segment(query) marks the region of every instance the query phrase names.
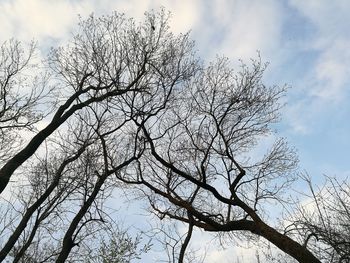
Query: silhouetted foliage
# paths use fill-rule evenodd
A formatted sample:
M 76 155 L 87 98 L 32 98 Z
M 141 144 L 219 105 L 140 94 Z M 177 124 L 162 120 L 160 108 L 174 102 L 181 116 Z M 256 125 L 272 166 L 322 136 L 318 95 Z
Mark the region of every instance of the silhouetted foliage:
M 133 189 L 133 193 L 145 199 L 154 213 L 161 219 L 168 218 L 188 225 L 187 234 L 179 237 L 179 245 L 173 246 L 173 261 L 184 262 L 186 254 L 193 229 L 197 228 L 214 233 L 229 243 L 235 237 L 262 237 L 300 262 L 320 262 L 307 247 L 269 225 L 267 216 L 269 202 L 284 203 L 283 194 L 293 181 L 298 161 L 294 149 L 288 146 L 284 138 L 277 138 L 261 157 L 255 154 L 260 141 L 274 132 L 271 126 L 279 120 L 280 98 L 285 94 L 285 87 L 266 87 L 261 80 L 267 66 L 259 59 L 253 60 L 250 66 L 242 63 L 239 71 L 234 71 L 226 58 L 219 57 L 207 66 L 195 55 L 193 43 L 187 34 L 173 35 L 169 30 L 167 13 L 162 11 L 146 13 L 144 22 L 139 24 L 118 13 L 97 18 L 92 16 L 82 21 L 67 46 L 52 49 L 44 65 L 36 68 L 39 76 L 47 76 L 40 71 L 42 67 L 51 78 L 41 82 L 43 89 L 37 89 L 38 85 L 28 85 L 29 95 L 22 95 L 21 71 L 28 67 L 34 47 L 29 48 L 29 55 L 25 56 L 19 43 L 11 42 L 2 46 L 0 65 L 3 69 L 1 74 L 0 117 L 3 148 L 0 155 L 0 192 L 4 191 L 11 179 L 22 189 L 14 193 L 14 201 L 2 218 L 0 261 L 10 256 L 16 262 L 65 262 L 85 258 L 97 233 L 101 236 L 97 262 L 128 262 L 149 248 L 137 249 L 138 242 L 122 232 L 112 234 L 107 230 L 116 228 L 104 205 L 114 190 L 121 187 Z M 10 130 L 29 129 L 33 135 L 26 146 L 9 142 L 19 137 L 11 137 Z M 46 115 L 44 128 L 37 132 L 35 124 Z

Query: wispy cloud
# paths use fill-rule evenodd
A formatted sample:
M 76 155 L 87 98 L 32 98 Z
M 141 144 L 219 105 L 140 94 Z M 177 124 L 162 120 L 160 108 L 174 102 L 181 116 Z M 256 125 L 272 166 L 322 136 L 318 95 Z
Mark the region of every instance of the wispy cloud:
M 34 38 L 40 41 L 46 37 L 57 38 L 57 39 L 65 37 L 69 29 L 76 20 L 78 13 L 84 13 L 85 8 L 92 9 L 92 6 L 88 6 L 85 4 L 77 4 L 67 1 L 56 1 L 32 0 L 28 1 L 24 0 L 17 0 L 13 1 L 4 1 L 0 2 L 0 7 L 1 11 L 0 18 L 1 22 L 5 21 L 9 28 L 4 28 L 1 40 L 11 37 L 15 37 L 21 40 L 29 40 Z
M 281 7 L 279 6 L 278 2 L 273 0 L 263 1 L 233 1 L 219 4 L 222 0 L 215 1 L 218 6 L 220 6 L 215 14 L 215 20 L 225 22 L 221 25 L 225 28 L 225 35 L 222 42 L 218 47 L 218 50 L 224 54 L 235 59 L 240 58 L 247 61 L 249 58 L 256 57 L 256 51 L 260 50 L 264 56 L 270 57 L 279 45 L 282 21 Z
M 337 100 L 344 96 L 347 91 L 346 86 L 350 69 L 350 53 L 349 49 L 350 41 L 350 30 L 349 32 L 350 20 L 348 14 L 350 7 L 350 1 L 332 1 L 330 2 L 310 0 L 312 1 L 290 0 L 291 6 L 295 8 L 308 19 L 308 21 L 314 25 L 316 31 L 313 39 L 307 43 L 309 49 L 313 49 L 319 51 L 319 57 L 315 62 L 314 69 L 309 77 L 314 79 L 312 95 L 318 96 L 329 101 L 333 100 Z

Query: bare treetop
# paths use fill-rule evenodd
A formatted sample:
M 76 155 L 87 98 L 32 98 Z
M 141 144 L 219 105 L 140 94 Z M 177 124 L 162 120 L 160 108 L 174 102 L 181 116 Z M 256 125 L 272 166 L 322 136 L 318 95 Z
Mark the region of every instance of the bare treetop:
M 144 21 L 139 24 L 121 14 L 98 17 L 93 16 L 81 21 L 70 42 L 65 46 L 52 49 L 45 64 L 54 81 L 52 90 L 56 97 L 52 115 L 46 127 L 40 131 L 20 150 L 14 150 L 11 157 L 0 163 L 0 193 L 4 190 L 19 167 L 35 154 L 44 141 L 55 146 L 60 151 L 46 150 L 51 156 L 38 160 L 39 164 L 29 168 L 30 202 L 26 199 L 22 218 L 0 252 L 0 261 L 15 251 L 16 261 L 24 257 L 45 224 L 50 225 L 49 217 L 63 229 L 54 247 L 47 250 L 48 258 L 64 262 L 84 253 L 85 243 L 95 226 L 100 230 L 106 219 L 104 204 L 111 192 L 118 187 L 132 188 L 141 195 L 160 219 L 168 218 L 188 224 L 188 232 L 176 259 L 181 262 L 186 259 L 186 251 L 195 228 L 217 233 L 226 233 L 230 236 L 249 234 L 264 238 L 300 262 L 320 262 L 309 249 L 270 225 L 264 216 L 269 199 L 283 203 L 282 192 L 288 188 L 293 179 L 298 160 L 294 151 L 283 138 L 278 138 L 260 159 L 252 157 L 252 153 L 262 138 L 273 133 L 271 125 L 279 120 L 280 100 L 285 91 L 285 87 L 263 85 L 262 76 L 266 67 L 259 58 L 248 65 L 242 64 L 238 71 L 234 71 L 226 58 L 219 58 L 207 65 L 196 56 L 189 34 L 172 35 L 168 25 L 169 15 L 163 11 L 146 13 Z M 32 96 L 22 98 L 19 92 L 9 92 L 13 86 L 19 86 L 21 68 L 28 67 L 32 49 L 24 60 L 21 56 L 22 50 L 17 41 L 2 48 L 0 66 L 4 68 L 1 85 L 0 120 L 6 124 L 6 117 L 12 127 L 30 127 L 41 118 L 34 109 L 41 93 L 33 89 Z M 7 139 L 0 140 L 8 149 L 12 149 Z M 46 237 L 53 238 L 56 232 L 51 229 Z M 32 228 L 26 229 L 27 222 L 33 222 Z

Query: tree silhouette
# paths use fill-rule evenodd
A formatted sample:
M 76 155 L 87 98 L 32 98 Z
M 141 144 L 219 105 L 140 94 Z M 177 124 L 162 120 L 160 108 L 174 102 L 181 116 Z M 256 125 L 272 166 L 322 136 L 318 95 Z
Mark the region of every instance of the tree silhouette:
M 23 59 L 21 46 L 16 41 L 2 47 L 0 117 L 3 147 L 1 156 L 10 149 L 7 156 L 1 159 L 0 178 L 0 192 L 4 190 L 14 175 L 31 183 L 27 189 L 30 194 L 21 196 L 25 204 L 20 221 L 11 221 L 12 230 L 3 237 L 5 241 L 0 254 L 2 259 L 9 255 L 22 259 L 30 247 L 40 248 L 40 234 L 56 241 L 45 255 L 45 259 L 60 262 L 73 259 L 84 253 L 84 244 L 94 230 L 102 228 L 108 218 L 103 205 L 109 192 L 118 187 L 131 187 L 140 192 L 160 219 L 166 217 L 189 224 L 188 232 L 179 252 L 178 262 L 183 262 L 193 228 L 234 236 L 254 235 L 264 238 L 300 262 L 320 262 L 306 247 L 269 225 L 264 215 L 269 200 L 283 202 L 283 193 L 293 181 L 297 162 L 296 154 L 283 139 L 277 139 L 261 158 L 253 157 L 252 153 L 262 138 L 274 132 L 270 126 L 279 120 L 280 98 L 285 94 L 285 88 L 276 86 L 268 87 L 261 82 L 266 65 L 259 60 L 253 60 L 251 67 L 243 64 L 238 72 L 234 71 L 226 58 L 218 58 L 207 66 L 195 55 L 193 43 L 187 34 L 173 35 L 169 30 L 167 14 L 163 11 L 146 13 L 145 22 L 138 24 L 117 13 L 97 18 L 92 16 L 81 22 L 68 45 L 52 49 L 44 66 L 50 77 L 40 90 L 34 82 L 28 85 L 30 96 L 22 96 L 17 87 L 21 87 L 21 71 L 28 67 L 32 51 Z M 9 133 L 19 129 L 28 129 L 35 133 L 23 149 L 11 147 Z M 37 155 L 46 143 L 47 154 L 33 166 L 25 168 L 33 154 Z M 38 132 L 34 125 L 45 115 L 48 124 Z M 51 222 L 61 227 L 61 235 L 57 238 Z M 39 114 L 46 106 L 47 114 Z

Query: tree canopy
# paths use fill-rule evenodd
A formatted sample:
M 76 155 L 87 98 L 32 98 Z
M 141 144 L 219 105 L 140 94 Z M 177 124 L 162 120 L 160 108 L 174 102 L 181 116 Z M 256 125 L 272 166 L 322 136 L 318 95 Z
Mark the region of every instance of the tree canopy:
M 10 257 L 16 262 L 57 262 L 74 261 L 100 250 L 100 262 L 126 262 L 139 253 L 148 251 L 149 246 L 138 248 L 139 239 L 121 238 L 124 232 L 116 231 L 115 223 L 105 208 L 105 202 L 115 189 L 132 189 L 131 193 L 143 198 L 160 219 L 168 218 L 188 224 L 188 231 L 174 260 L 182 263 L 186 258 L 186 251 L 194 228 L 221 234 L 229 239 L 257 236 L 265 239 L 299 262 L 320 262 L 313 250 L 277 227 L 271 225 L 267 217 L 270 201 L 284 203 L 284 193 L 295 178 L 298 160 L 295 150 L 282 138 L 277 138 L 263 154 L 255 154 L 261 140 L 274 132 L 272 126 L 280 118 L 281 98 L 285 93 L 286 87 L 264 85 L 262 79 L 266 65 L 260 59 L 252 60 L 250 65 L 242 64 L 238 71 L 233 69 L 227 58 L 220 57 L 208 64 L 198 57 L 188 33 L 176 35 L 171 33 L 168 25 L 169 15 L 162 11 L 147 13 L 141 24 L 118 13 L 100 17 L 91 16 L 81 21 L 68 45 L 52 48 L 43 64 L 32 64 L 31 60 L 35 51 L 35 45 L 30 45 L 27 50 L 19 41 L 11 40 L 3 44 L 0 51 L 0 192 L 4 194 L 10 181 L 23 180 L 22 190 L 13 193 L 15 202 L 2 206 L 0 261 Z M 24 147 L 20 140 L 25 133 L 33 136 Z

